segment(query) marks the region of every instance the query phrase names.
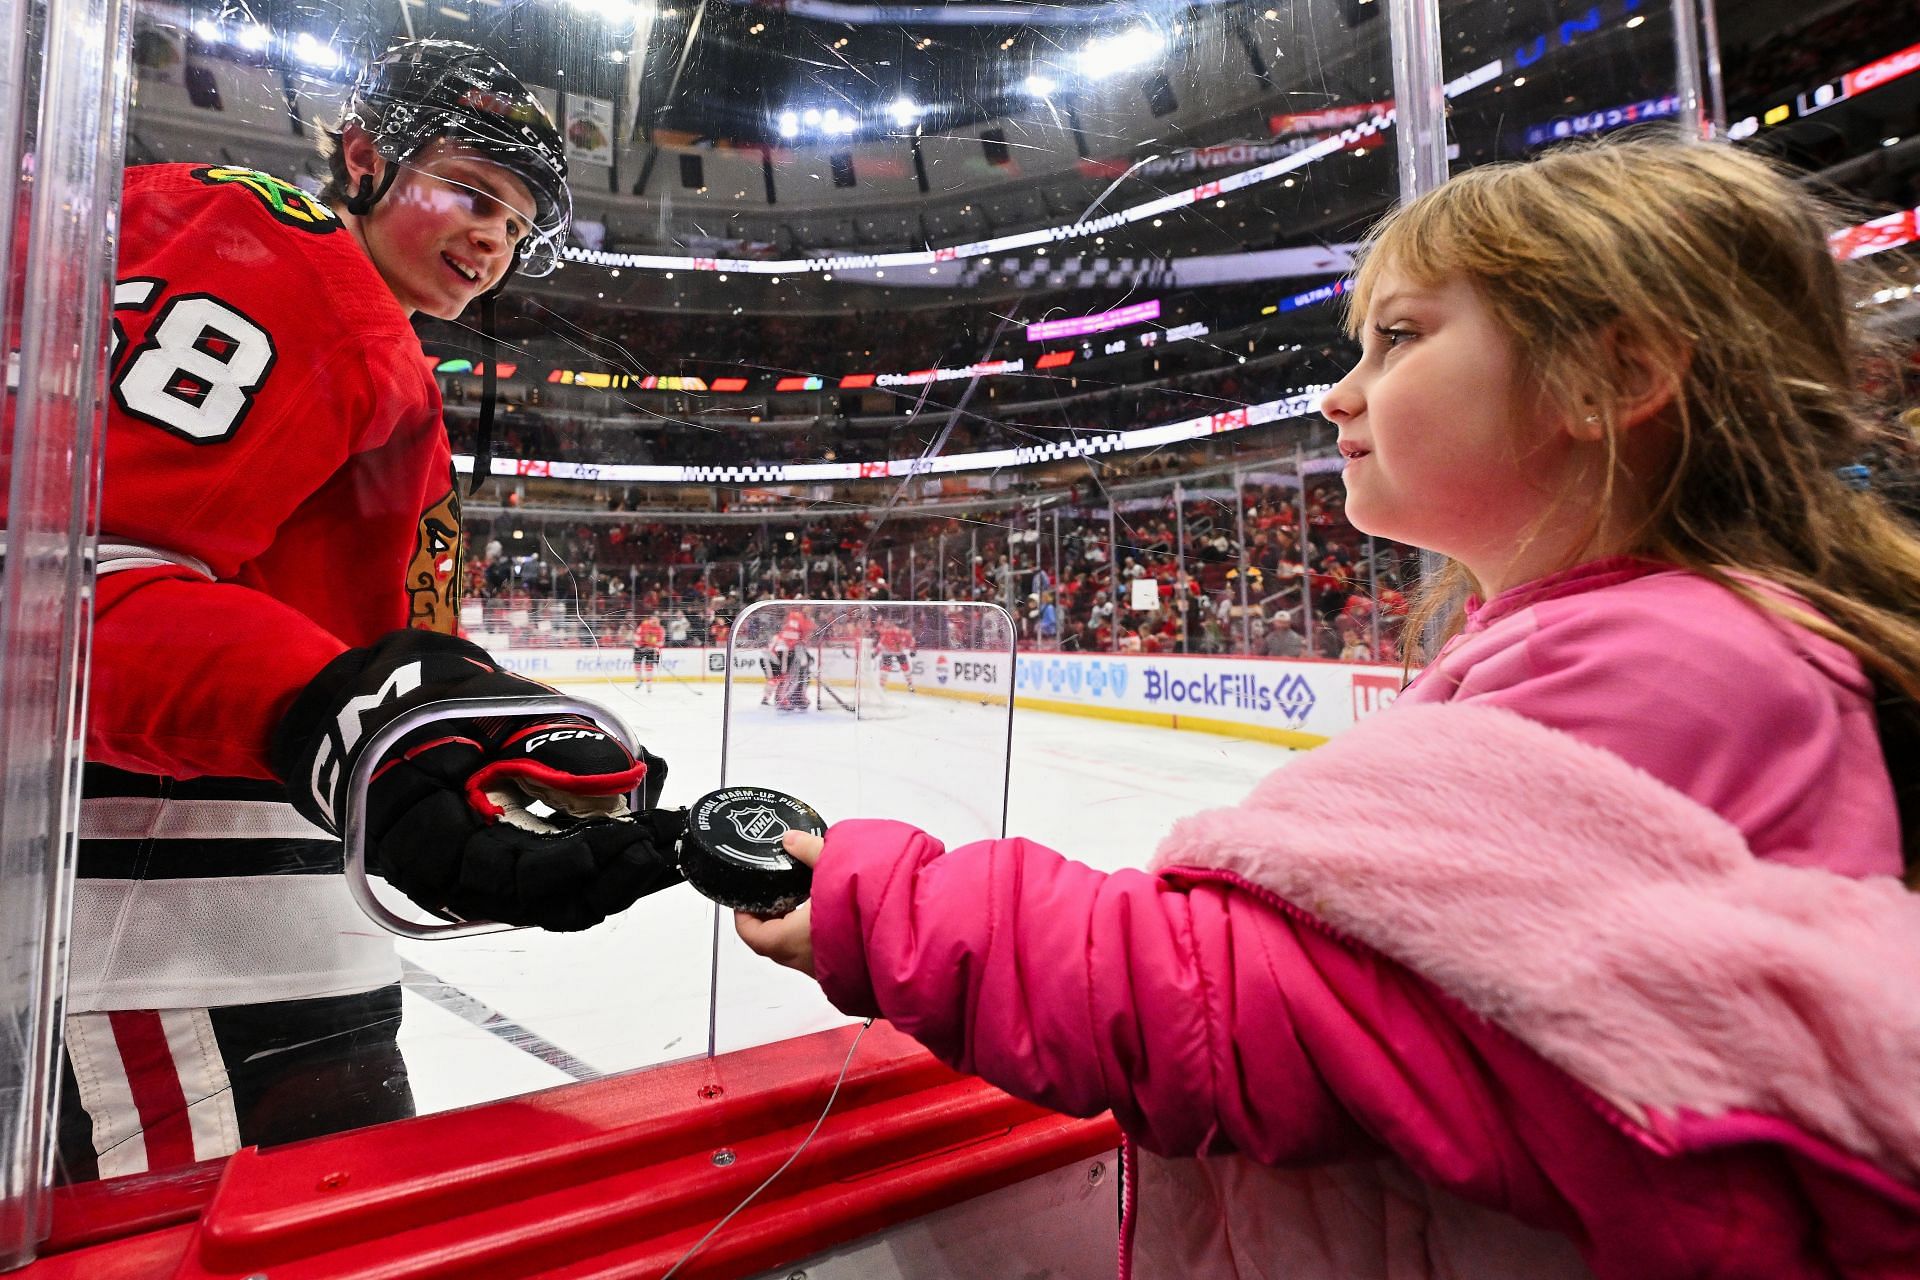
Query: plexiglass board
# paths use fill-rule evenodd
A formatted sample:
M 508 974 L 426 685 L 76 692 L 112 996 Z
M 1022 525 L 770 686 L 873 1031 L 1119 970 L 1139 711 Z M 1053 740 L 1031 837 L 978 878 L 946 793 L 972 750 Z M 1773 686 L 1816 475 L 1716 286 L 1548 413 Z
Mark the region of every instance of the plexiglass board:
M 805 800 L 830 823 L 846 817 L 884 817 L 914 824 L 952 845 L 1005 835 L 1015 650 L 1013 619 L 1002 607 L 981 602 L 759 601 L 741 613 L 730 639 L 721 773 L 726 786 L 770 787 Z M 713 1048 L 724 1052 L 833 1026 L 845 1020 L 827 1005 L 816 984 L 755 957 L 735 936 L 731 911 L 721 911 L 716 924 Z

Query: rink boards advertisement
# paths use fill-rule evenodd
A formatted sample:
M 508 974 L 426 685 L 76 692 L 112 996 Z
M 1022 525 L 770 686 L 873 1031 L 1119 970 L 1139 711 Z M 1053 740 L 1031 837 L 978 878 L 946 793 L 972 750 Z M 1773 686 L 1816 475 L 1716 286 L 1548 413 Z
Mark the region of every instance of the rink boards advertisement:
M 1265 740 L 1293 747 L 1316 746 L 1363 717 L 1392 703 L 1403 681 L 1399 668 L 1319 661 L 1170 655 L 1098 655 L 1063 653 L 1022 653 L 1016 663 L 1013 693 L 1015 706 Z
M 912 660 L 917 695 L 1001 702 L 1010 695 L 1020 708 L 1258 739 L 1295 747 L 1311 747 L 1392 703 L 1403 681 L 1399 666 L 1237 657 L 1022 652 L 1011 668 L 1006 654 L 922 650 Z M 548 682 L 634 681 L 631 650 L 610 647 L 601 649 L 493 649 L 495 658 L 512 671 Z M 729 658 L 723 649 L 664 648 L 656 674 L 660 681 L 722 682 Z M 757 683 L 762 678 L 757 650 L 733 653 L 735 681 Z M 888 689 L 904 698 L 898 676 L 889 676 Z

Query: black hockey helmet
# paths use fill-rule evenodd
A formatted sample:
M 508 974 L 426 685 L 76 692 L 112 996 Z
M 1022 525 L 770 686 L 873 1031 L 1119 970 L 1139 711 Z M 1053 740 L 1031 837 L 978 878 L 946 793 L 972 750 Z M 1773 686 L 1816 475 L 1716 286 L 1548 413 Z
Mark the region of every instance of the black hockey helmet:
M 471 45 L 451 40 L 408 40 L 395 45 L 366 67 L 344 109 L 340 124 L 357 123 L 373 138 L 378 153 L 394 164 L 403 164 L 434 140 L 443 138 L 475 148 L 522 179 L 535 199 L 534 225 L 520 243 L 516 270 L 531 277 L 548 274 L 556 267 L 572 210 L 564 145 L 550 115 L 526 85 L 497 58 Z M 364 213 L 381 195 L 365 186 L 347 202 L 355 212 Z

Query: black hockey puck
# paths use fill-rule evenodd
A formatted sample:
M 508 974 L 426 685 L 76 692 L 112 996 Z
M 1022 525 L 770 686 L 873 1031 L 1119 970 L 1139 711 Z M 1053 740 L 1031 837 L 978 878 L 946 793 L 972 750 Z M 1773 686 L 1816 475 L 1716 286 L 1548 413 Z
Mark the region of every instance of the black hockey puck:
M 811 806 L 783 792 L 754 787 L 729 787 L 704 795 L 689 809 L 687 829 L 679 845 L 680 866 L 689 883 L 705 897 L 727 907 L 767 916 L 784 914 L 808 898 L 813 870 L 785 853 L 781 841 L 788 829 L 824 836 L 827 824 Z

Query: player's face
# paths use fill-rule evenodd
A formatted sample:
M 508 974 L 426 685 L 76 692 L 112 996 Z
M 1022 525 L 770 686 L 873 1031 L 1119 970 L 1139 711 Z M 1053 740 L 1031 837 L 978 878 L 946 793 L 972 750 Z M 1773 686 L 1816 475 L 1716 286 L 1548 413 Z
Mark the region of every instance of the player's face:
M 1498 587 L 1514 552 L 1554 508 L 1569 469 L 1570 436 L 1554 428 L 1507 338 L 1474 288 L 1463 279 L 1426 287 L 1389 270 L 1375 288 L 1365 320 L 1362 359 L 1323 400 L 1322 412 L 1339 430 L 1348 519 L 1364 532 L 1440 552 L 1464 562 L 1485 587 Z
M 513 266 L 515 244 L 530 231 L 535 203 L 523 180 L 472 149 L 437 140 L 403 165 L 391 188 L 361 223 L 370 256 L 402 307 L 444 319 L 456 318 L 472 300 L 497 284 Z

